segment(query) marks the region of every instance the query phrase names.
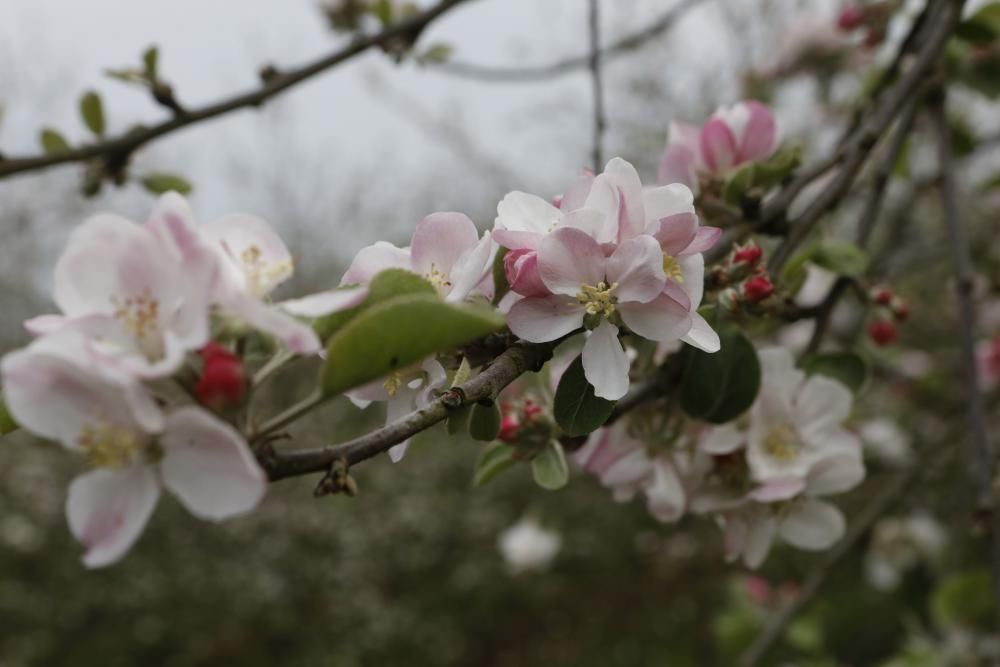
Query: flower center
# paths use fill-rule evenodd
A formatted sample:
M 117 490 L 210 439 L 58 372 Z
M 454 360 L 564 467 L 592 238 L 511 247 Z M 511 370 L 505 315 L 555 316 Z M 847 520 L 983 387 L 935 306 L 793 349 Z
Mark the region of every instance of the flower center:
M 449 278 L 448 274 L 439 270 L 434 263 L 431 263 L 431 267 L 429 272 L 424 276 L 428 281 L 438 289 L 443 289 L 452 287 L 452 283 Z
M 663 260 L 663 269 L 667 278 L 681 284 L 684 282 L 684 277 L 682 268 L 679 262 L 675 257 L 668 255 L 664 255 Z
M 766 436 L 763 443 L 764 449 L 772 458 L 783 462 L 792 461 L 798 457 L 801 449 L 801 444 L 793 426 L 789 424 L 783 424 L 773 428 Z
M 137 458 L 142 448 L 142 439 L 133 431 L 104 422 L 96 425 L 91 424 L 85 425 L 78 439 L 79 446 L 84 450 L 90 464 L 95 467 L 102 467 L 120 469 L 127 467 Z
M 392 372 L 386 379 L 383 384 L 383 385 L 390 397 L 395 396 L 395 395 L 401 386 L 403 382 L 402 376 L 397 372 Z
M 137 340 L 142 351 L 151 360 L 160 358 L 164 352 L 157 336 L 159 325 L 159 303 L 147 288 L 141 294 L 123 299 L 112 297 L 111 301 L 114 308 L 113 316 L 122 322 L 129 334 Z
M 602 315 L 609 318 L 615 311 L 615 304 L 618 299 L 614 296 L 614 292 L 617 288 L 618 284 L 614 283 L 609 286 L 607 283 L 602 281 L 596 286 L 582 285 L 580 291 L 577 296 L 578 301 L 584 306 L 587 313 L 591 315 Z
M 290 275 L 293 270 L 291 261 L 282 261 L 269 264 L 263 260 L 263 253 L 257 245 L 249 245 L 240 255 L 247 281 L 249 290 L 254 296 L 263 297 L 269 292 L 273 284 Z

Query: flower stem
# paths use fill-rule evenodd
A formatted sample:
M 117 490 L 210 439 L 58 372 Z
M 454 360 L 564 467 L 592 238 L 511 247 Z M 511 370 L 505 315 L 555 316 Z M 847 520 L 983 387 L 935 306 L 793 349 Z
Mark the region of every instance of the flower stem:
M 308 396 L 266 421 L 248 436 L 251 444 L 259 441 L 267 436 L 271 435 L 300 418 L 325 402 L 330 397 L 317 390 Z

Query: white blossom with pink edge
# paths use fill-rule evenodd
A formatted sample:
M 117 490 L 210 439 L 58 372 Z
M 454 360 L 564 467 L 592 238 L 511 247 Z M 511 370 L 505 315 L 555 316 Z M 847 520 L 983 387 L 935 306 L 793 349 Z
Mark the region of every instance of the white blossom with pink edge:
M 765 159 L 773 153 L 777 144 L 776 121 L 771 110 L 759 102 L 749 100 L 740 102 L 730 107 L 720 107 L 701 128 L 677 122 L 670 123 L 668 139 L 658 171 L 658 182 L 666 184 L 681 183 L 696 191 L 698 187 L 698 174 L 705 173 L 718 177 L 725 176 L 729 170 L 746 163 Z
M 153 399 L 138 382 L 104 368 L 105 360 L 87 354 L 86 341 L 70 329 L 41 338 L 27 348 L 8 354 L 0 362 L 0 373 L 9 410 L 26 430 L 84 454 L 93 469 L 73 479 L 65 508 L 72 533 L 87 548 L 82 560 L 87 567 L 102 567 L 119 560 L 136 541 L 152 513 L 163 487 L 172 492 L 194 516 L 215 522 L 254 510 L 266 491 L 267 479 L 238 431 L 199 408 L 187 405 L 164 415 Z
M 379 242 L 361 249 L 342 278 L 341 285 L 367 285 L 379 272 L 392 268 L 405 269 L 421 275 L 434 285 L 446 302 L 462 302 L 475 293 L 492 299 L 493 290 L 491 272 L 496 246 L 489 231 L 481 239 L 473 221 L 462 213 L 440 212 L 428 215 L 417 223 L 409 248 L 399 248 L 387 242 Z
M 651 236 L 640 236 L 622 243 L 607 258 L 599 244 L 587 233 L 573 227 L 563 227 L 541 239 L 538 249 L 539 275 L 550 292 L 550 296 L 524 298 L 513 305 L 508 314 L 508 324 L 514 334 L 527 341 L 538 343 L 556 340 L 582 327 L 586 317 L 598 320 L 585 342 L 582 355 L 585 374 L 596 395 L 613 401 L 624 396 L 629 386 L 629 362 L 618 336 L 620 322 L 642 337 L 652 340 L 678 339 L 691 329 L 690 302 L 686 292 L 666 280 L 663 268 L 663 256 L 658 243 Z

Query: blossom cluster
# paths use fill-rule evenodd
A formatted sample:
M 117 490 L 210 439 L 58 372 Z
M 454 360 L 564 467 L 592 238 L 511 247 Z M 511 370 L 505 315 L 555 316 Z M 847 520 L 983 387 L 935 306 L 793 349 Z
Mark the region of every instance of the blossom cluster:
M 350 305 L 365 295 L 361 289 L 323 293 L 274 305 L 265 301 L 268 294 L 292 274 L 292 259 L 286 247 L 264 220 L 237 214 L 199 228 L 186 202 L 174 193 L 163 196 L 147 221 L 141 225 L 113 215 L 97 215 L 75 229 L 54 270 L 54 300 L 61 313 L 33 318 L 25 326 L 36 338 L 29 346 L 3 357 L 1 369 L 6 405 L 22 427 L 83 455 L 91 469 L 71 482 L 66 507 L 70 529 L 86 549 L 83 562 L 93 568 L 119 559 L 138 537 L 165 487 L 194 515 L 203 519 L 222 520 L 253 510 L 264 494 L 267 480 L 240 431 L 214 411 L 238 405 L 245 381 L 238 358 L 212 339 L 213 329 L 240 327 L 264 331 L 298 354 L 312 354 L 321 348 L 314 330 L 295 316 L 313 316 Z M 192 392 L 205 406 L 172 397 L 169 380 L 191 364 L 190 353 L 202 351 L 202 376 Z

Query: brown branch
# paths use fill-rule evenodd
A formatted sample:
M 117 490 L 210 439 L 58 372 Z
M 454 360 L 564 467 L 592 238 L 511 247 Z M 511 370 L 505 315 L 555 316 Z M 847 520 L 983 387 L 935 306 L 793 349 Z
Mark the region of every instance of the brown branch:
M 543 82 L 590 66 L 591 54 L 567 58 L 550 64 L 534 66 L 516 67 L 493 66 L 453 61 L 444 63 L 431 70 L 460 77 L 492 82 Z M 601 50 L 600 55 L 602 59 L 610 59 L 638 49 L 651 40 L 668 30 L 691 9 L 705 2 L 705 0 L 685 0 L 667 11 L 659 18 L 645 28 L 620 39 Z
M 593 169 L 596 174 L 602 169 L 603 163 L 602 146 L 606 123 L 603 82 L 601 72 L 600 23 L 599 0 L 589 0 L 589 8 L 588 15 L 590 50 L 589 65 L 593 95 L 593 135 L 592 158 Z
M 259 88 L 195 109 L 186 110 L 159 124 L 126 132 L 119 136 L 59 153 L 35 156 L 11 157 L 0 160 L 0 178 L 16 174 L 44 169 L 56 165 L 81 162 L 100 158 L 108 165 L 123 165 L 137 149 L 158 138 L 184 128 L 243 108 L 258 107 L 268 100 L 299 84 L 361 54 L 373 47 L 383 46 L 404 40 L 413 42 L 430 23 L 449 10 L 469 0 L 442 0 L 438 4 L 423 12 L 393 25 L 374 35 L 357 38 L 349 45 L 299 68 L 271 73 Z
M 959 323 L 959 336 L 964 386 L 966 394 L 967 416 L 973 450 L 978 496 L 978 510 L 990 519 L 991 557 L 996 613 L 996 627 L 1000 630 L 1000 514 L 996 513 L 993 495 L 993 476 L 995 461 L 987 430 L 985 412 L 975 356 L 975 331 L 976 315 L 972 301 L 973 275 L 968 245 L 961 227 L 951 134 L 946 113 L 946 90 L 942 88 L 932 100 L 931 110 L 938 139 L 938 152 L 941 181 L 940 196 L 949 245 L 951 249 Z
M 292 451 L 265 451 L 260 456 L 260 463 L 272 481 L 305 474 L 328 471 L 335 461 L 342 460 L 349 466 L 375 456 L 442 421 L 453 411 L 465 405 L 494 400 L 504 388 L 525 372 L 539 370 L 551 356 L 555 344 L 516 344 L 501 354 L 482 372 L 462 385 L 449 390 L 428 405 L 384 427 L 358 438 L 342 443 L 315 449 Z

